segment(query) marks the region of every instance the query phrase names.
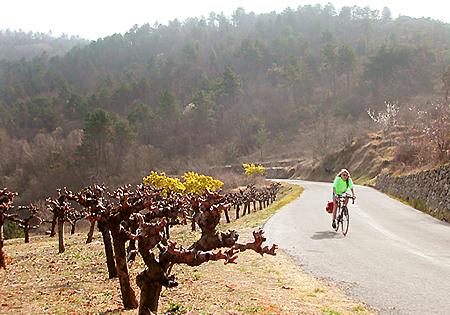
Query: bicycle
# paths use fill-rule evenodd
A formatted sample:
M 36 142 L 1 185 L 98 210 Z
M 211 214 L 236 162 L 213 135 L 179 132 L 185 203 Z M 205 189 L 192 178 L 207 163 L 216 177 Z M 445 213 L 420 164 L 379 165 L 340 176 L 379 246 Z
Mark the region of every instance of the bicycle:
M 342 232 L 345 237 L 347 233 L 349 226 L 349 212 L 347 206 L 344 205 L 344 201 L 348 198 L 348 199 L 352 199 L 352 204 L 354 204 L 355 199 L 352 195 L 348 194 L 344 194 L 342 195 L 337 195 L 336 201 L 337 205 L 336 214 L 336 227 L 334 228 L 336 232 L 339 230 L 339 226 L 341 226 Z

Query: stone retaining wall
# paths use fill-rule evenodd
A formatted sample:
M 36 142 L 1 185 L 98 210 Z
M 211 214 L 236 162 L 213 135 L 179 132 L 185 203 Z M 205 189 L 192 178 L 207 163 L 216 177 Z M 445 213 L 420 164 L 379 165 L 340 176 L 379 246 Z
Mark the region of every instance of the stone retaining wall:
M 377 178 L 376 188 L 383 192 L 393 195 L 412 202 L 417 202 L 424 203 L 429 210 L 431 215 L 445 221 L 450 222 L 450 165 L 446 165 L 435 169 L 404 176 L 393 176 L 385 174 L 379 175 Z

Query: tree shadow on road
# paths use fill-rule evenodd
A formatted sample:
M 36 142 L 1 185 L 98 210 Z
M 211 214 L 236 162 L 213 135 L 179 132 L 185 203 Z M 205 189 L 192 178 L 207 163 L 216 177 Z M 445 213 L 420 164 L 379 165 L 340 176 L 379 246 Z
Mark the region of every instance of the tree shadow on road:
M 341 236 L 340 234 L 333 231 L 317 231 L 312 237 L 311 235 L 311 239 L 316 240 L 329 239 L 340 238 Z

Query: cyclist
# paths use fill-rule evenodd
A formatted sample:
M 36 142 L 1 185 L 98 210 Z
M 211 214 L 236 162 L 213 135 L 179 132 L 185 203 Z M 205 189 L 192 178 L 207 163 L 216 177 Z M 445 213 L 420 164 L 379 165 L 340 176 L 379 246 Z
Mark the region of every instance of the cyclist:
M 333 185 L 333 208 L 332 223 L 332 227 L 335 228 L 337 223 L 335 222 L 336 218 L 337 202 L 336 201 L 339 195 L 341 195 L 349 189 L 351 190 L 354 200 L 356 197 L 353 186 L 353 183 L 349 171 L 346 169 L 342 169 L 337 175 L 334 180 Z M 348 198 L 345 198 L 344 205 L 348 205 Z

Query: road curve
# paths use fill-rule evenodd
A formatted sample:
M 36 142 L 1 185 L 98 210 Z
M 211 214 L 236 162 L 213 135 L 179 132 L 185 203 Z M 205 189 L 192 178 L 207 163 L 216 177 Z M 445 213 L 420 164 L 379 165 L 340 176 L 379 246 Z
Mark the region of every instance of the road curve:
M 450 225 L 403 204 L 369 187 L 355 186 L 357 199 L 354 205 L 349 204 L 350 222 L 348 235 L 344 237 L 340 231 L 336 233 L 331 228 L 331 216 L 324 211 L 327 200 L 331 199 L 331 183 L 325 183 L 290 180 L 286 182 L 302 185 L 305 189 L 301 197 L 286 206 L 267 221 L 264 226 L 265 234 L 269 242 L 275 243 L 294 258 L 307 271 L 315 276 L 326 278 L 343 286 L 351 295 L 377 309 L 382 314 L 450 314 Z

